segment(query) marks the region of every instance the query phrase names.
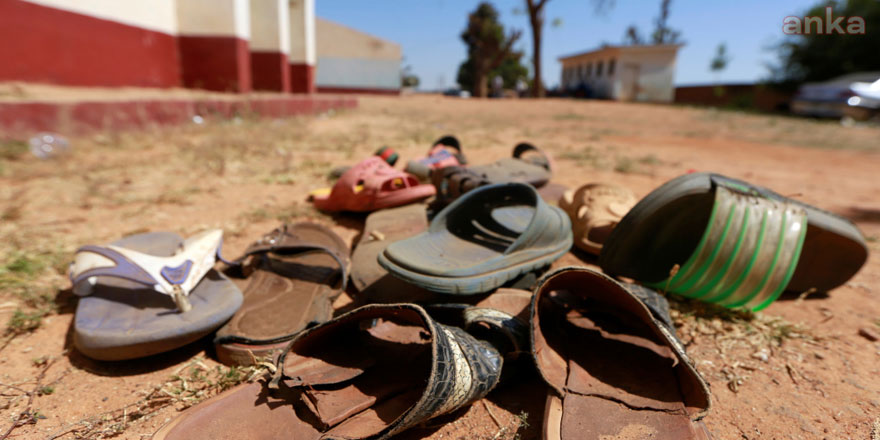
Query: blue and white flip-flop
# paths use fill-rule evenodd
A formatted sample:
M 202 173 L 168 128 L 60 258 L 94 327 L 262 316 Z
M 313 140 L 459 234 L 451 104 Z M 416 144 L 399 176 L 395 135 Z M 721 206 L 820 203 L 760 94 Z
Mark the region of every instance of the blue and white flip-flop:
M 70 272 L 74 293 L 82 297 L 77 307 L 74 325 L 74 345 L 83 355 L 100 360 L 125 360 L 157 354 L 183 346 L 209 334 L 229 319 L 242 304 L 242 294 L 235 284 L 213 269 L 222 241 L 222 230 L 213 230 L 196 235 L 185 241 L 177 234 L 165 232 L 136 234 L 104 246 L 85 246 L 77 250 Z

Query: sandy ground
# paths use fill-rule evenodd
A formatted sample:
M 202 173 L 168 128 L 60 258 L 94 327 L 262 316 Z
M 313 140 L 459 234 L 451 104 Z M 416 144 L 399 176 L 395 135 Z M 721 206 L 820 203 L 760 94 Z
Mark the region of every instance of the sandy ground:
M 335 230 L 348 241 L 358 235 L 363 216 L 325 217 L 305 203 L 307 190 L 326 185 L 326 173 L 335 165 L 353 163 L 383 144 L 396 148 L 405 159 L 423 153 L 433 139 L 451 132 L 459 137 L 472 164 L 506 156 L 517 141 L 530 141 L 552 152 L 557 162 L 554 181 L 572 187 L 594 181 L 617 182 L 643 195 L 666 180 L 690 170 L 710 170 L 745 179 L 852 218 L 867 236 L 872 255 L 864 269 L 848 284 L 828 294 L 784 297 L 757 316 L 729 313 L 690 302 L 673 302 L 680 335 L 713 390 L 712 409 L 705 422 L 717 439 L 878 439 L 880 432 L 880 344 L 858 334 L 860 329 L 880 334 L 880 263 L 875 259 L 880 246 L 880 178 L 880 128 L 842 127 L 837 123 L 679 107 L 561 100 L 478 101 L 428 96 L 398 98 L 363 97 L 357 110 L 304 119 L 211 121 L 204 124 L 129 133 L 102 133 L 71 139 L 72 153 L 46 162 L 32 157 L 17 143 L 3 143 L 0 158 L 0 322 L 9 323 L 0 350 L 0 437 L 17 420 L 28 422 L 12 431 L 9 438 L 146 438 L 181 409 L 253 373 L 222 368 L 212 358 L 209 339 L 167 354 L 130 362 L 102 363 L 89 360 L 72 349 L 69 336 L 75 303 L 63 274 L 73 251 L 81 244 L 107 242 L 123 235 L 150 230 L 172 230 L 186 235 L 213 226 L 226 231 L 225 255 L 233 256 L 280 221 L 309 216 L 336 223 Z M 539 439 L 546 388 L 528 374 L 462 411 L 431 421 L 402 435 L 406 439 Z M 556 264 L 592 265 L 593 259 L 571 253 Z M 340 297 L 339 306 L 358 298 Z

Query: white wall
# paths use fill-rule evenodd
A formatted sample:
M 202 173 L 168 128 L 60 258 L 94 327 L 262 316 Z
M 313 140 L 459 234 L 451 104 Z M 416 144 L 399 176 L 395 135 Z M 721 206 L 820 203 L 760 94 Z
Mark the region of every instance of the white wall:
M 314 0 L 289 0 L 289 7 L 290 44 L 289 61 L 292 63 L 302 63 L 314 66 L 317 60 L 315 45 L 315 17 Z
M 561 84 L 563 88 L 572 89 L 577 87 L 584 82 L 590 89 L 594 97 L 602 98 L 615 98 L 615 86 L 619 73 L 619 51 L 610 49 L 577 57 L 563 61 L 563 73 L 567 67 L 572 69 L 568 77 L 562 79 Z M 613 74 L 609 75 L 609 63 L 614 59 L 615 67 Z M 601 61 L 602 65 L 601 75 L 598 75 L 598 65 Z M 590 65 L 589 72 L 585 72 L 584 66 Z
M 243 39 L 250 39 L 250 11 L 249 0 L 177 0 L 178 34 L 192 36 L 233 36 Z M 136 0 L 124 0 L 125 3 L 134 3 Z
M 670 102 L 674 99 L 674 80 L 676 52 L 636 53 L 623 53 L 621 57 L 621 63 L 631 63 L 639 65 L 639 89 L 635 101 Z
M 651 47 L 633 47 L 611 48 L 563 60 L 563 72 L 571 68 L 569 75 L 564 74 L 561 83 L 563 88 L 572 89 L 581 84 L 580 66 L 592 64 L 592 73 L 583 79 L 591 90 L 594 96 L 599 98 L 622 99 L 630 98 L 639 101 L 671 102 L 674 98 L 674 78 L 677 46 Z M 624 74 L 627 65 L 636 65 L 638 73 L 638 91 L 634 97 L 628 97 L 626 87 L 632 88 L 631 82 Z M 603 64 L 603 75 L 596 75 L 597 65 L 600 60 Z M 615 59 L 615 68 L 612 74 L 608 74 L 609 62 Z
M 278 52 L 286 54 L 290 52 L 290 17 L 288 0 L 250 0 L 250 27 L 251 31 L 250 50 L 255 51 Z
M 24 0 L 32 3 L 98 18 L 169 34 L 174 35 L 178 29 L 176 0 L 35 0 Z
M 385 40 L 331 21 L 319 18 L 315 20 L 317 28 L 316 32 L 317 40 L 316 46 L 318 57 L 357 58 L 363 58 L 377 60 L 390 60 L 400 62 L 402 58 L 402 50 L 399 44 Z

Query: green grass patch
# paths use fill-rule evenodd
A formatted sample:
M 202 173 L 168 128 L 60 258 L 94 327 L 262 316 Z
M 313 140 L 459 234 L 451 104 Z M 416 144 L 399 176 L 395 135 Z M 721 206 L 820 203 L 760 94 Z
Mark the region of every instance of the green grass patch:
M 595 169 L 601 169 L 606 168 L 604 161 L 603 153 L 596 151 L 591 145 L 578 150 L 572 150 L 566 151 L 559 155 L 560 160 L 568 160 L 575 161 L 577 166 L 584 166 L 588 165 Z
M 574 120 L 578 121 L 587 119 L 587 116 L 572 112 L 567 112 L 565 113 L 561 113 L 553 115 L 552 119 L 559 121 L 570 121 Z
M 5 141 L 0 141 L 0 159 L 13 160 L 19 159 L 30 150 L 29 149 L 27 142 L 16 140 L 9 140 Z
M 5 334 L 15 336 L 32 332 L 40 327 L 43 319 L 49 312 L 45 310 L 39 310 L 30 312 L 26 312 L 17 308 L 8 322 L 5 330 Z

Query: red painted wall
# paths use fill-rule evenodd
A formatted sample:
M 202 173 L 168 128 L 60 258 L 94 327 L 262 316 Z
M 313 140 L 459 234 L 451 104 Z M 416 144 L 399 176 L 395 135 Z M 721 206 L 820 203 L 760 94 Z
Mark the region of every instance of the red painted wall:
M 290 92 L 291 88 L 290 71 L 288 67 L 288 58 L 286 54 L 278 52 L 251 52 L 251 71 L 254 90 L 266 90 L 273 91 Z
M 248 42 L 235 37 L 205 36 L 178 36 L 183 84 L 186 87 L 222 91 L 248 92 L 252 90 L 251 73 L 251 61 Z
M 101 86 L 133 86 L 170 87 L 179 86 L 181 77 L 178 48 L 175 38 L 170 35 L 17 0 L 0 0 L 0 80 L 43 82 L 66 85 Z
M 793 96 L 793 92 L 787 92 L 776 89 L 769 85 L 757 84 L 725 84 L 717 86 L 696 86 L 676 87 L 675 92 L 675 103 L 703 105 L 717 107 L 743 107 L 750 107 L 760 111 L 771 112 L 785 111 Z
M 316 93 L 315 82 L 315 67 L 304 63 L 290 63 L 291 91 L 294 93 Z

